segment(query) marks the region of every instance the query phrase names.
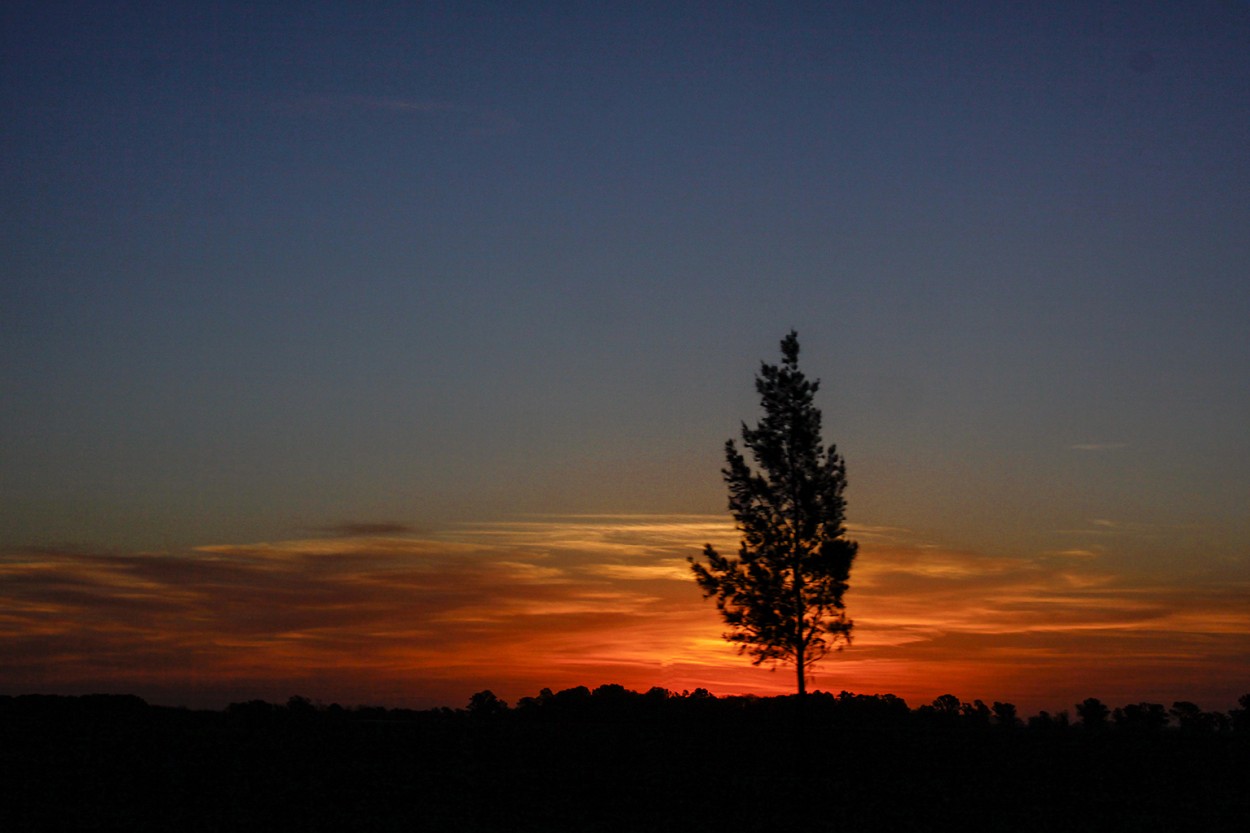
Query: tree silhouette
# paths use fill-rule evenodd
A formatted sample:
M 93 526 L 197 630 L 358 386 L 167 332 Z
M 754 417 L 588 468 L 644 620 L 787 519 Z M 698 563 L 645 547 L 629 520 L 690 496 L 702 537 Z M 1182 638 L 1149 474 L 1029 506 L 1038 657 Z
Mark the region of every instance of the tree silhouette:
M 933 722 L 939 725 L 953 725 L 960 714 L 963 705 L 958 697 L 953 694 L 947 693 L 935 698 L 931 704 L 923 705 L 917 709 L 917 713 L 927 721 Z
M 1228 718 L 1220 713 L 1203 711 L 1197 704 L 1189 701 L 1177 701 L 1169 711 L 1170 715 L 1175 718 L 1181 731 L 1187 734 L 1208 734 L 1228 725 Z
M 1250 693 L 1242 695 L 1238 701 L 1239 705 L 1243 708 L 1231 710 L 1230 717 L 1234 730 L 1240 732 L 1250 732 Z
M 981 699 L 977 699 L 972 703 L 962 703 L 960 709 L 960 713 L 964 720 L 971 725 L 980 726 L 988 726 L 990 721 L 991 713 L 991 709 Z
M 1016 727 L 1019 723 L 1016 706 L 1009 702 L 993 701 L 992 710 L 995 718 L 999 725 L 1008 729 Z
M 1106 727 L 1111 712 L 1108 707 L 1097 698 L 1091 697 L 1076 705 L 1076 709 L 1084 728 L 1091 731 L 1097 731 Z
M 475 692 L 470 698 L 466 711 L 473 717 L 489 719 L 495 717 L 508 711 L 508 704 L 496 696 L 490 689 Z
M 806 670 L 830 650 L 849 640 L 853 623 L 846 617 L 843 597 L 858 544 L 845 538 L 844 511 L 845 466 L 834 445 L 824 446 L 821 435 L 821 412 L 813 403 L 820 381 L 808 381 L 798 368 L 799 342 L 793 330 L 781 341 L 782 364 L 763 364 L 755 382 L 765 414 L 754 429 L 742 424 L 742 441 L 760 470 L 751 469 L 731 438 L 725 445 L 727 467 L 721 470 L 729 492 L 729 507 L 742 537 L 737 557 L 720 555 L 709 543 L 703 550 L 704 563 L 688 559 L 705 598 L 715 597 L 717 606 L 730 630 L 724 636 L 752 657 L 753 664 L 785 662 L 795 665 L 798 694 L 806 694 Z
M 1140 733 L 1155 733 L 1166 727 L 1169 721 L 1167 712 L 1162 704 L 1142 702 L 1137 704 L 1130 704 L 1115 709 L 1112 716 L 1116 728 L 1121 730 Z

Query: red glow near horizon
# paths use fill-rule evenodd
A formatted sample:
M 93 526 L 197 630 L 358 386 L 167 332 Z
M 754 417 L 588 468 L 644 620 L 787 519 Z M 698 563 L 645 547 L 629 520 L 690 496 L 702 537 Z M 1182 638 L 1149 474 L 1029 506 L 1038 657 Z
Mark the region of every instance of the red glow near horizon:
M 677 692 L 703 687 L 717 694 L 787 694 L 794 687 L 792 670 L 755 668 L 719 637 L 723 629 L 713 606 L 701 599 L 684 559 L 708 541 L 733 547 L 733 529 L 721 518 L 694 516 L 555 517 L 466 527 L 436 538 L 366 535 L 198 548 L 182 555 L 12 551 L 0 561 L 5 692 L 129 691 L 156 702 L 214 707 L 251 698 L 280 699 L 298 693 L 328 702 L 418 706 L 463 705 L 471 692 L 488 688 L 511 702 L 541 690 L 617 683 L 642 692 L 657 685 Z M 1133 581 L 1083 557 L 1006 558 L 920 545 L 895 529 L 851 528 L 862 544 L 846 600 L 856 624 L 854 644 L 816 666 L 813 688 L 899 695 L 915 707 L 949 691 L 964 699 L 1009 700 L 1025 710 L 1066 708 L 1090 695 L 1111 703 L 1186 699 L 1224 709 L 1250 686 L 1243 673 L 1250 647 L 1250 592 L 1240 585 Z

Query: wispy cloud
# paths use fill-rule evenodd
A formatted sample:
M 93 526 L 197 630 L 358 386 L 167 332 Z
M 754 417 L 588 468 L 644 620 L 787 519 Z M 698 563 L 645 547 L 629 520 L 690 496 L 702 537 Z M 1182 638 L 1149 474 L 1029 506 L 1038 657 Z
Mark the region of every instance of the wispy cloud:
M 403 524 L 388 522 L 352 522 L 348 521 L 322 527 L 315 531 L 325 534 L 346 537 L 350 537 L 398 535 L 407 535 L 417 533 L 417 529 Z
M 1093 558 L 1098 557 L 1101 553 L 1103 549 L 1096 547 L 1091 548 L 1071 548 L 1062 550 L 1050 551 L 1043 553 L 1043 555 L 1050 555 L 1067 558 Z
M 1168 525 L 1145 523 L 1134 521 L 1124 521 L 1107 518 L 1093 518 L 1086 521 L 1088 525 L 1056 530 L 1057 534 L 1103 537 L 1108 536 L 1131 537 L 1153 537 L 1169 532 L 1173 533 L 1188 528 L 1180 525 Z
M 733 549 L 736 539 L 732 526 L 717 516 L 631 516 L 533 517 L 511 522 L 463 526 L 440 535 L 404 536 L 393 526 L 336 525 L 331 536 L 240 545 L 207 545 L 176 555 L 27 549 L 0 554 L 0 688 L 7 691 L 124 689 L 196 703 L 298 692 L 348 702 L 461 702 L 473 690 L 489 687 L 510 698 L 558 687 L 616 681 L 632 687 L 709 688 L 723 693 L 788 691 L 790 675 L 752 668 L 719 638 L 723 627 L 690 579 L 685 559 L 708 541 Z M 826 688 L 894 692 L 921 703 L 946 690 L 1053 708 L 1076 696 L 1230 701 L 1250 653 L 1250 582 L 1150 579 L 1111 572 L 1089 550 L 1069 549 L 1034 558 L 1011 558 L 933 546 L 895 528 L 860 528 L 861 547 L 847 599 L 856 627 L 854 646 L 817 667 L 816 685 Z

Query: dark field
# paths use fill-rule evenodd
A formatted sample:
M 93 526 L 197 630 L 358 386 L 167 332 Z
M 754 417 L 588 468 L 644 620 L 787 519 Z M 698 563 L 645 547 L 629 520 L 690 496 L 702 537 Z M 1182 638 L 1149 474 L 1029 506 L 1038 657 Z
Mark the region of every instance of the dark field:
M 799 711 L 793 698 L 750 699 L 634 692 L 609 686 L 528 697 L 511 710 L 486 695 L 476 695 L 468 710 L 414 711 L 316 706 L 299 697 L 282 706 L 255 701 L 214 712 L 153 707 L 134 697 L 0 697 L 0 830 L 118 830 L 743 831 L 766 830 L 843 831 L 980 830 L 1015 831 L 1243 831 L 1250 825 L 1250 734 L 1243 711 L 1219 716 L 1181 707 L 1165 727 L 1162 708 L 1092 709 L 1087 724 L 1052 718 L 1011 722 L 1010 715 L 951 700 L 913 710 L 891 696 L 811 695 Z

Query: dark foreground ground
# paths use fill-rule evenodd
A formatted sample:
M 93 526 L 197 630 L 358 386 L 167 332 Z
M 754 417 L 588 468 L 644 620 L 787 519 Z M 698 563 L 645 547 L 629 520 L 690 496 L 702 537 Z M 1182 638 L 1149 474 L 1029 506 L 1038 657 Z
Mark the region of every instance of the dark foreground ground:
M 134 697 L 0 697 L 0 830 L 597 831 L 1120 831 L 1250 830 L 1250 732 L 1225 725 L 1162 726 L 1148 721 L 1104 722 L 1088 727 L 1051 720 L 1014 724 L 973 711 L 910 710 L 894 697 L 810 697 L 799 716 L 791 697 L 756 700 L 629 693 L 616 686 L 530 698 L 517 709 L 477 696 L 471 710 L 420 712 L 315 706 L 297 697 L 282 707 L 256 701 L 213 713 L 153 707 Z

